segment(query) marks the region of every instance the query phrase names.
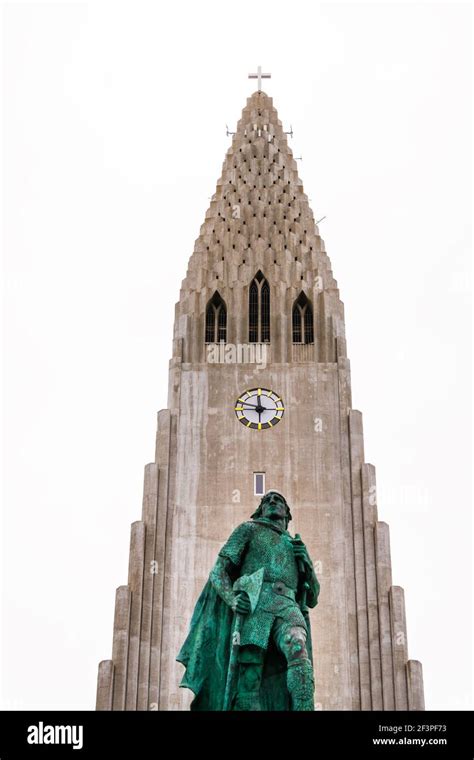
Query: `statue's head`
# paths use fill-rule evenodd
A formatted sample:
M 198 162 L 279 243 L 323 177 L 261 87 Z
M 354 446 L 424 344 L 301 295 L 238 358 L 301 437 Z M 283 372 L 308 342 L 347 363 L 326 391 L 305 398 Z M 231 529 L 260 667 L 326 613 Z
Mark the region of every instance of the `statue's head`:
M 284 519 L 287 527 L 289 522 L 292 518 L 290 509 L 283 495 L 275 490 L 269 490 L 263 497 L 256 511 L 251 515 L 251 519 L 261 518 L 264 517 L 268 519 Z

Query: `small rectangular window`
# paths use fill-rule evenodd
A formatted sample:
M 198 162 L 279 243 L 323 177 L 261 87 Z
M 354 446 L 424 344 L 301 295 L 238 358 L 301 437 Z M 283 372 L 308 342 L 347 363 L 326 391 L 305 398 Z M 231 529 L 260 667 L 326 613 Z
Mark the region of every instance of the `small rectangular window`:
M 263 496 L 265 493 L 265 473 L 254 473 L 254 495 L 259 496 Z

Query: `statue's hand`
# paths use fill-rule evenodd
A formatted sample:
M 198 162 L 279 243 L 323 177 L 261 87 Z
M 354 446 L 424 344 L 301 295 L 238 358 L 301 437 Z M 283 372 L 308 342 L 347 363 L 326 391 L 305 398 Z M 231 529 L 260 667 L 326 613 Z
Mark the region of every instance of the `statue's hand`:
M 251 609 L 250 602 L 248 595 L 244 592 L 240 592 L 235 596 L 232 608 L 236 613 L 245 615 L 250 613 Z
M 311 566 L 311 561 L 306 547 L 304 543 L 299 539 L 292 539 L 292 542 L 295 559 L 298 564 L 301 561 L 306 564 Z

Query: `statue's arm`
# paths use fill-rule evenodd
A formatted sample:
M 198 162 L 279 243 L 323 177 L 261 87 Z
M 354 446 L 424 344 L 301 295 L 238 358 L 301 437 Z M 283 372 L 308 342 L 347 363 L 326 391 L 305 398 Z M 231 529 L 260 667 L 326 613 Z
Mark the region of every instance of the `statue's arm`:
M 235 611 L 236 595 L 233 591 L 233 585 L 231 574 L 235 579 L 235 572 L 240 567 L 244 553 L 246 552 L 252 532 L 254 526 L 248 521 L 236 527 L 225 544 L 220 551 L 216 562 L 210 574 L 210 582 L 219 596 Z
M 247 595 L 242 592 L 235 594 L 233 590 L 233 578 L 241 565 L 243 556 L 247 549 L 254 526 L 248 521 L 239 526 L 234 530 L 226 543 L 222 548 L 210 575 L 210 581 L 216 592 L 235 613 L 248 614 L 250 610 L 250 603 Z
M 216 592 L 230 608 L 234 608 L 235 595 L 233 591 L 233 585 L 229 573 L 231 562 L 228 558 L 219 555 L 210 575 L 210 581 Z
M 311 608 L 317 606 L 320 587 L 318 580 L 315 573 L 314 567 L 306 547 L 299 537 L 292 540 L 294 550 L 295 558 L 297 562 L 299 571 L 302 576 L 302 582 L 307 583 L 306 598 L 306 605 Z
M 308 607 L 312 608 L 316 606 L 318 602 L 318 598 L 320 589 L 320 585 L 316 576 L 312 562 L 308 557 L 309 562 L 305 562 L 305 580 L 309 587 L 307 591 L 306 602 Z

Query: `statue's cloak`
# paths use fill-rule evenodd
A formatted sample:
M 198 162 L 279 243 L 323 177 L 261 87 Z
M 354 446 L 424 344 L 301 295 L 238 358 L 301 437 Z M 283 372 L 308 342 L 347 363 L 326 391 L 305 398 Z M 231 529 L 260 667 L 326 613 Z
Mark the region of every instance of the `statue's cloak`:
M 192 711 L 219 711 L 223 709 L 225 689 L 229 664 L 234 616 L 233 612 L 217 593 L 209 580 L 208 580 L 196 604 L 192 618 L 188 636 L 177 657 L 178 661 L 186 667 L 180 686 L 191 689 L 195 696 L 191 706 Z M 260 692 L 260 701 L 262 710 L 269 711 L 273 710 L 284 711 L 290 710 L 290 699 L 286 684 L 286 661 L 271 640 L 266 653 Z M 312 655 L 310 626 L 306 611 L 305 617 L 308 633 L 307 646 L 311 659 Z

